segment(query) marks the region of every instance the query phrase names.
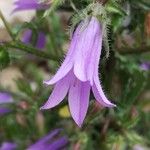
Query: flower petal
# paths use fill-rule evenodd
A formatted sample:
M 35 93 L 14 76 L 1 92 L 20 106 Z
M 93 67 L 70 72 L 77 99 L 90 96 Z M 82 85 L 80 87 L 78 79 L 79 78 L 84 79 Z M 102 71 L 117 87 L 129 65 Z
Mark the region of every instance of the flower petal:
M 109 107 L 115 107 L 116 105 L 110 102 L 106 97 L 102 89 L 102 87 L 99 80 L 98 75 L 94 77 L 94 83 L 92 87 L 92 90 L 94 95 L 96 99 L 102 106 Z
M 13 103 L 14 101 L 12 97 L 9 93 L 1 92 L 0 93 L 0 104 Z
M 40 49 L 43 49 L 45 47 L 46 41 L 46 37 L 44 33 L 42 32 L 40 32 L 39 31 L 38 36 L 36 47 Z
M 87 72 L 87 76 L 88 82 L 89 80 L 92 87 L 93 83 L 93 78 L 95 70 L 95 66 L 99 65 L 98 64 L 97 62 L 99 62 L 100 55 L 102 47 L 102 27 L 100 23 L 97 19 L 93 17 L 91 21 L 92 21 L 94 25 L 93 28 L 93 32 L 95 32 L 95 36 L 93 38 L 93 46 L 91 52 L 89 53 Z
M 11 112 L 12 111 L 8 108 L 4 107 L 0 107 L 0 116 L 2 116 L 6 114 Z
M 69 142 L 67 137 L 65 136 L 62 137 L 56 140 L 50 144 L 48 145 L 47 143 L 47 147 L 46 145 L 45 149 L 50 150 L 59 150 L 64 148 Z
M 21 41 L 27 44 L 30 43 L 32 34 L 32 30 L 28 29 L 29 30 L 26 30 L 23 34 Z
M 83 23 L 84 25 L 81 24 L 80 26 L 81 26 L 80 32 L 78 36 L 78 40 L 76 48 L 77 54 L 76 52 L 74 67 L 74 73 L 78 79 L 84 82 L 87 81 L 93 82 L 93 77 L 95 65 L 95 58 L 97 54 L 96 52 L 98 51 L 101 46 L 100 43 L 102 40 L 102 33 L 100 33 L 100 26 L 101 28 L 99 21 L 94 17 L 93 16 L 88 24 L 86 28 L 84 28 L 85 25 L 87 20 L 86 19 Z M 83 28 L 85 29 L 82 29 Z
M 64 77 L 65 77 L 68 72 L 72 69 L 73 63 L 70 61 L 69 63 L 66 59 L 63 64 L 61 66 L 57 72 L 51 80 L 44 81 L 43 83 L 49 85 L 50 85 L 54 84 L 60 80 Z
M 55 139 L 57 135 L 58 136 L 61 130 L 62 129 L 55 129 L 55 130 L 49 133 L 45 136 L 40 139 L 35 143 L 28 147 L 27 150 L 39 150 L 37 149 L 41 150 L 41 149 L 46 147 L 48 144 L 49 143 L 52 141 L 53 141 L 54 137 Z
M 2 144 L 0 148 L 0 150 L 16 150 L 17 148 L 17 144 L 9 142 L 6 142 L 2 143 Z
M 69 93 L 69 106 L 71 114 L 74 120 L 80 128 L 82 124 L 86 115 L 88 109 L 89 101 L 90 90 L 90 86 L 89 82 L 81 82 L 80 80 L 76 79 L 75 78 L 74 82 L 70 88 Z
M 14 4 L 15 6 L 16 4 L 16 8 L 13 10 L 12 14 L 13 13 L 17 11 L 25 10 L 36 9 L 45 9 L 49 8 L 49 5 L 48 4 L 40 3 L 36 0 L 17 0 L 19 1 L 15 1 Z
M 65 97 L 66 96 L 69 89 L 69 86 L 72 79 L 72 76 L 70 72 L 68 75 L 56 83 L 56 84 L 48 100 L 44 105 L 44 106 L 41 107 L 41 109 L 49 109 L 54 107 L 60 103 Z
M 55 74 L 53 78 L 47 81 L 44 81 L 45 84 L 50 85 L 55 83 L 61 79 L 73 68 L 74 56 L 76 51 L 75 49 L 77 41 L 78 31 L 79 33 L 79 28 L 77 28 L 73 36 L 73 38 L 71 42 L 70 47 L 67 54 L 65 59 L 61 66 L 58 70 L 56 74 Z
M 86 35 L 87 33 L 88 32 L 84 33 L 84 37 L 82 32 L 81 36 L 79 33 L 80 38 L 79 36 L 77 40 L 78 40 L 76 47 L 76 50 L 77 52 L 75 56 L 74 69 L 74 73 L 76 77 L 80 80 L 84 82 L 85 81 L 87 81 L 86 74 L 86 72 L 85 63 L 88 52 L 86 51 L 88 50 L 86 46 L 86 44 L 88 45 L 89 43 L 90 42 L 86 43 L 85 44 L 86 39 Z

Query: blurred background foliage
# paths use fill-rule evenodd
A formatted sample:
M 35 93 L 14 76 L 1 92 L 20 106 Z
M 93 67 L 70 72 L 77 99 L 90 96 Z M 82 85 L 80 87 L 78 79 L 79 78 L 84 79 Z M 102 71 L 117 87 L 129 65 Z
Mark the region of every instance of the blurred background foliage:
M 80 150 L 146 150 L 150 149 L 150 74 L 150 70 L 144 70 L 140 67 L 141 63 L 150 61 L 150 0 L 125 0 L 115 1 L 111 0 L 105 1 L 97 0 L 97 2 L 103 2 L 111 19 L 111 23 L 108 27 L 108 37 L 110 49 L 110 55 L 108 59 L 105 59 L 105 52 L 104 48 L 99 71 L 101 75 L 101 81 L 108 96 L 117 104 L 117 108 L 113 109 L 107 109 L 103 108 L 93 101 L 93 97 L 91 95 L 91 102 L 89 111 L 82 129 L 77 127 L 71 118 L 67 107 L 66 102 L 48 111 L 40 111 L 39 109 L 51 93 L 52 87 L 44 87 L 43 80 L 48 78 L 55 73 L 68 47 L 70 36 L 68 30 L 72 23 L 71 21 L 76 12 L 86 8 L 86 7 L 95 0 L 65 0 L 61 3 L 55 0 L 49 10 L 45 11 L 37 11 L 32 20 L 28 22 L 9 24 L 10 34 L 12 41 L 10 38 L 1 39 L 0 50 L 0 91 L 10 93 L 13 97 L 14 103 L 6 107 L 11 108 L 11 112 L 0 117 L 0 143 L 7 141 L 11 141 L 17 143 L 19 149 L 25 149 L 31 143 L 35 141 L 52 129 L 59 128 L 63 128 L 70 141 L 67 149 Z M 40 30 L 46 35 L 46 45 L 44 49 L 40 50 L 34 47 L 37 40 L 37 35 Z M 20 42 L 23 32 L 27 29 L 32 30 L 32 43 L 26 44 Z M 45 17 L 42 16 L 46 13 Z

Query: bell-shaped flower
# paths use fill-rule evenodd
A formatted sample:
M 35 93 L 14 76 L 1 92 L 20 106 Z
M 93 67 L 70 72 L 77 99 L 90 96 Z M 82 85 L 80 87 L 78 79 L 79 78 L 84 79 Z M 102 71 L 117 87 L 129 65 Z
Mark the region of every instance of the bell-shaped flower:
M 83 122 L 86 115 L 88 109 L 89 103 L 90 90 L 92 90 L 96 100 L 103 106 L 108 107 L 114 107 L 115 105 L 108 100 L 103 91 L 102 86 L 99 80 L 99 65 L 100 57 L 102 49 L 102 40 L 103 34 L 102 29 L 102 25 L 96 17 L 92 17 L 87 23 L 87 20 L 81 22 L 76 29 L 73 35 L 69 49 L 66 57 L 64 61 L 59 69 L 52 79 L 44 82 L 45 84 L 50 85 L 55 84 L 54 88 L 48 100 L 41 109 L 49 109 L 59 104 L 65 97 L 68 94 L 69 109 L 74 120 L 78 126 L 81 126 Z

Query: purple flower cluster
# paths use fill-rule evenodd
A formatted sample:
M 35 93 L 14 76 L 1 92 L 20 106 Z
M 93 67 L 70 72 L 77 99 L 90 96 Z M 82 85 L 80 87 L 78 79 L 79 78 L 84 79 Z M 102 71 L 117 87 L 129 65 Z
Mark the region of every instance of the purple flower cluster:
M 87 25 L 87 20 L 82 21 L 78 26 L 73 35 L 69 50 L 65 59 L 61 66 L 55 75 L 51 80 L 43 82 L 48 85 L 56 84 L 52 92 L 48 100 L 40 109 L 48 109 L 54 107 L 60 103 L 65 97 L 68 92 L 68 97 L 70 111 L 73 118 L 77 124 L 77 125 L 81 127 L 85 117 L 88 109 L 89 103 L 90 90 L 92 90 L 96 100 L 103 106 L 108 107 L 114 107 L 115 105 L 110 102 L 105 95 L 102 89 L 101 84 L 99 80 L 99 63 L 102 47 L 102 38 L 103 36 L 101 23 L 94 17 L 89 20 Z

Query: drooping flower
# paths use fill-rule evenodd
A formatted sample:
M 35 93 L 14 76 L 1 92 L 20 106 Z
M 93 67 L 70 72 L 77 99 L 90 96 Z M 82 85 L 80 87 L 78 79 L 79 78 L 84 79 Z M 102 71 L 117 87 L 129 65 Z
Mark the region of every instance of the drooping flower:
M 48 109 L 54 107 L 60 103 L 65 97 L 68 93 L 69 108 L 72 116 L 78 126 L 81 126 L 83 122 L 86 115 L 88 109 L 89 103 L 90 90 L 92 89 L 94 95 L 96 100 L 103 106 L 108 107 L 114 107 L 115 105 L 110 102 L 105 95 L 102 89 L 101 84 L 99 80 L 99 74 L 98 69 L 99 63 L 102 47 L 102 35 L 103 37 L 102 28 L 102 24 L 93 16 L 87 24 L 87 20 L 81 22 L 78 26 L 74 33 L 72 38 L 70 47 L 66 57 L 60 68 L 52 79 L 43 83 L 50 85 L 55 84 L 54 90 L 52 92 L 48 100 L 40 109 Z
M 150 62 L 144 62 L 140 64 L 140 68 L 143 70 L 148 71 L 146 70 L 150 70 Z
M 27 150 L 55 150 L 62 149 L 66 147 L 68 143 L 68 138 L 65 136 L 60 136 L 60 133 L 61 129 L 57 129 L 51 132 L 50 133 L 39 140 L 34 144 L 27 148 Z
M 17 0 L 14 4 L 16 5 L 16 9 L 15 7 L 14 12 L 17 11 L 25 10 L 29 10 L 33 9 L 40 10 L 49 8 L 50 4 L 51 3 L 47 3 L 43 1 L 39 0 Z
M 46 41 L 46 37 L 44 33 L 43 32 L 39 32 L 38 34 L 37 32 L 37 40 L 35 44 L 36 48 L 41 49 L 43 49 L 45 47 Z M 29 29 L 25 31 L 23 35 L 21 41 L 22 39 L 22 43 L 23 42 L 26 44 L 31 44 L 32 40 L 32 30 Z
M 0 150 L 16 150 L 17 146 L 15 143 L 8 142 L 4 142 L 4 144 L 3 142 L 0 148 Z

